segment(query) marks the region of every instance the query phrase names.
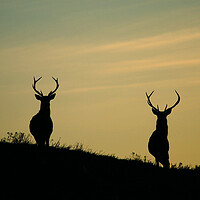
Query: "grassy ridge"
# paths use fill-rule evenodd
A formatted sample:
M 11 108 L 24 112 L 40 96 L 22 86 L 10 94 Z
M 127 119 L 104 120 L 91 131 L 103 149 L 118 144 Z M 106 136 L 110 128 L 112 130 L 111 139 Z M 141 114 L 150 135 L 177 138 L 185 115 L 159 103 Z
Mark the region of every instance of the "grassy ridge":
M 36 199 L 40 198 L 49 199 L 118 199 L 137 199 L 142 198 L 167 199 L 171 198 L 184 199 L 200 198 L 199 190 L 200 172 L 198 168 L 192 170 L 186 169 L 174 169 L 167 170 L 155 167 L 153 164 L 143 162 L 140 160 L 130 160 L 118 159 L 112 156 L 99 155 L 95 153 L 87 152 L 79 148 L 75 149 L 54 147 L 42 148 L 32 144 L 13 144 L 5 142 L 0 142 L 1 168 L 1 174 L 3 186 L 1 192 L 1 199 Z

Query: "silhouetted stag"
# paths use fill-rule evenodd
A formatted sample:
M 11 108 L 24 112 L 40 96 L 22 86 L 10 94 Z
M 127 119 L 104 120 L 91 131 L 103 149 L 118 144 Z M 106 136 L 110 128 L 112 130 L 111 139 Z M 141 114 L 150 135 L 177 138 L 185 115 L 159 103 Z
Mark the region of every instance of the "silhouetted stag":
M 151 136 L 148 143 L 148 148 L 150 153 L 155 157 L 157 166 L 158 166 L 160 162 L 163 166 L 163 167 L 168 168 L 170 167 L 169 158 L 169 152 L 168 154 L 169 148 L 169 144 L 167 136 L 168 136 L 168 132 L 167 117 L 171 112 L 174 107 L 180 102 L 180 96 L 176 90 L 175 91 L 178 97 L 178 99 L 174 105 L 172 107 L 168 108 L 167 107 L 167 103 L 164 111 L 160 111 L 158 105 L 157 108 L 153 106 L 150 100 L 150 98 L 152 95 L 154 91 L 153 90 L 149 96 L 146 92 L 147 102 L 150 107 L 152 107 L 152 112 L 157 116 L 156 129 Z
M 49 146 L 49 142 L 50 136 L 53 130 L 53 124 L 52 120 L 50 116 L 50 101 L 54 99 L 56 94 L 55 93 L 57 90 L 59 86 L 58 79 L 56 79 L 53 77 L 52 77 L 56 83 L 56 87 L 55 90 L 48 92 L 50 93 L 46 96 L 43 95 L 42 91 L 39 92 L 36 88 L 36 83 L 43 77 L 41 77 L 36 80 L 34 76 L 34 82 L 32 86 L 34 90 L 37 94 L 35 94 L 36 99 L 41 101 L 41 104 L 39 112 L 31 119 L 29 127 L 30 129 L 31 134 L 33 135 L 38 145 L 43 145 Z

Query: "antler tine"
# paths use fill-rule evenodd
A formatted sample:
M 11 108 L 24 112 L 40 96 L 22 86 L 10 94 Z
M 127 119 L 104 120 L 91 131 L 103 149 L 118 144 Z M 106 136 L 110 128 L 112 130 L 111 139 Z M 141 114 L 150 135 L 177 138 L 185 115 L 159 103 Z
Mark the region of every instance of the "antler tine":
M 172 109 L 177 105 L 178 105 L 180 101 L 180 97 L 179 93 L 175 90 L 176 93 L 178 97 L 178 101 L 177 99 L 176 103 L 171 107 L 167 109 Z
M 149 106 L 156 110 L 158 110 L 155 106 L 154 107 L 150 100 L 150 98 L 154 92 L 153 90 L 149 96 L 146 91 L 147 102 Z
M 50 96 L 54 94 L 57 90 L 59 88 L 58 77 L 57 79 L 53 77 L 52 76 L 53 79 L 56 83 L 56 88 L 52 91 L 49 92 L 48 96 Z
M 35 92 L 41 96 L 43 96 L 43 95 L 42 91 L 39 92 L 36 88 L 36 84 L 42 77 L 43 76 L 39 77 L 36 81 L 35 77 L 33 77 L 34 81 L 34 82 L 32 86 Z
M 35 83 L 39 81 L 42 77 L 43 76 L 39 77 L 36 81 L 35 76 L 34 78 L 33 76 L 34 80 Z
M 148 97 L 150 98 L 151 96 L 154 92 L 154 89 Z M 147 94 L 147 93 L 146 92 L 146 94 Z

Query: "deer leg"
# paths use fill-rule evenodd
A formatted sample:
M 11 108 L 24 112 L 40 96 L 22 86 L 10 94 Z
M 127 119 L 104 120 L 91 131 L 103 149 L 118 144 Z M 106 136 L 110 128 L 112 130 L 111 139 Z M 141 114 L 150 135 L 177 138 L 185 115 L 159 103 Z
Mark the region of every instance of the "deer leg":
M 155 159 L 156 165 L 158 167 L 159 167 L 159 163 L 158 159 Z
M 42 146 L 43 144 L 40 138 L 34 136 L 35 140 L 36 140 L 36 144 L 39 146 Z
M 46 141 L 46 146 L 49 147 L 49 138 L 47 138 Z
M 45 142 L 44 138 L 37 138 L 37 142 L 38 146 L 45 146 Z
M 164 168 L 169 169 L 170 167 L 170 165 L 169 160 L 164 166 Z

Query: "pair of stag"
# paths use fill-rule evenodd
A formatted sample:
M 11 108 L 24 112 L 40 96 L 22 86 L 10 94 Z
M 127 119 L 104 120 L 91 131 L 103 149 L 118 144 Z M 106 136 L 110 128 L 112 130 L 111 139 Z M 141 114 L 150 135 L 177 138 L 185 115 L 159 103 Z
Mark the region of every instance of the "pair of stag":
M 160 111 L 158 105 L 157 108 L 152 104 L 150 98 L 152 95 L 154 91 L 152 91 L 149 96 L 146 92 L 147 101 L 148 105 L 152 108 L 152 112 L 157 116 L 156 129 L 151 136 L 148 143 L 148 148 L 150 153 L 155 157 L 156 163 L 158 166 L 160 162 L 165 168 L 169 168 L 170 165 L 169 160 L 169 155 L 168 150 L 169 152 L 168 132 L 167 117 L 171 112 L 174 107 L 180 102 L 180 96 L 176 90 L 175 91 L 177 95 L 178 99 L 174 105 L 168 108 L 167 109 L 167 104 L 164 111 Z M 53 130 L 53 124 L 52 120 L 50 116 L 50 101 L 54 99 L 56 94 L 55 92 L 56 92 L 59 86 L 58 79 L 53 78 L 52 76 L 53 79 L 56 83 L 56 87 L 52 92 L 51 90 L 47 96 L 43 95 L 42 91 L 38 91 L 36 88 L 36 83 L 43 77 L 41 77 L 36 80 L 34 77 L 34 82 L 32 86 L 34 90 L 37 94 L 35 94 L 36 99 L 41 101 L 41 104 L 39 112 L 31 119 L 29 128 L 36 141 L 37 144 L 41 146 L 45 146 L 43 145 L 49 146 L 49 141 L 51 134 Z

